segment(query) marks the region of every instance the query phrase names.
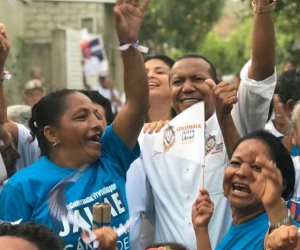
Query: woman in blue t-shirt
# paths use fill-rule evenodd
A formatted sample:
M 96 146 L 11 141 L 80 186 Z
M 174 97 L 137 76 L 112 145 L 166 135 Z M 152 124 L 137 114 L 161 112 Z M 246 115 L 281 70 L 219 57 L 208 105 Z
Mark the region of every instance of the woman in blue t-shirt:
M 15 174 L 4 187 L 0 197 L 0 220 L 13 221 L 21 220 L 21 224 L 32 220 L 39 224 L 48 225 L 66 243 L 66 249 L 90 249 L 91 245 L 86 245 L 81 236 L 78 224 L 90 228 L 93 220 L 92 211 L 92 205 L 98 202 L 107 202 L 111 204 L 111 227 L 116 228 L 124 226 L 128 228 L 118 239 L 117 245 L 119 249 L 129 249 L 129 234 L 128 226 L 129 214 L 125 190 L 126 173 L 130 165 L 140 154 L 137 140 L 147 114 L 149 97 L 147 76 L 142 56 L 138 49 L 137 39 L 144 12 L 150 0 L 147 0 L 139 7 L 136 0 L 130 1 L 117 1 L 114 11 L 116 16 L 116 28 L 120 43 L 129 47 L 122 47 L 122 55 L 124 67 L 124 82 L 127 99 L 124 106 L 115 119 L 112 125 L 106 128 L 105 132 L 101 121 L 102 117 L 89 97 L 75 90 L 62 90 L 48 95 L 41 99 L 32 109 L 32 116 L 29 123 L 32 135 L 37 138 L 41 152 L 41 158 L 31 165 Z M 52 196 L 51 205 L 49 208 L 49 193 L 60 181 L 76 176 L 72 181 L 61 184 L 56 197 Z M 67 216 L 72 211 L 73 219 Z M 75 219 L 78 223 L 74 223 Z
M 224 194 L 231 204 L 233 222 L 227 233 L 216 248 L 218 250 L 236 250 L 241 249 L 254 250 L 265 249 L 265 240 L 271 231 L 283 225 L 293 225 L 293 218 L 290 212 L 287 208 L 285 202 L 293 196 L 295 184 L 295 172 L 292 160 L 289 153 L 277 137 L 265 131 L 257 131 L 251 133 L 240 139 L 233 150 L 228 167 L 225 172 L 223 184 Z M 194 227 L 197 237 L 197 250 L 211 250 L 208 232 L 208 225 L 213 212 L 213 204 L 209 197 L 208 191 L 202 188 L 198 197 L 193 206 L 192 214 Z

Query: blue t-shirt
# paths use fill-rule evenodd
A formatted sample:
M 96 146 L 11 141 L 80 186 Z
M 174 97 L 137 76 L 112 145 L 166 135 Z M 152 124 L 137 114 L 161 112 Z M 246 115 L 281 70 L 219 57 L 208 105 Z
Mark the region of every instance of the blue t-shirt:
M 266 234 L 268 230 L 268 217 L 267 213 L 264 213 L 251 220 L 242 224 L 235 226 L 232 224 L 229 229 L 227 233 L 223 239 L 216 248 L 215 250 L 245 250 L 243 249 L 252 250 L 264 250 L 264 239 Z
M 129 213 L 125 190 L 126 173 L 130 165 L 140 154 L 138 143 L 132 151 L 122 142 L 114 132 L 112 125 L 106 128 L 106 133 L 101 137 L 102 148 L 102 152 L 101 156 L 97 162 L 89 166 L 83 176 L 77 182 L 67 184 L 64 192 L 67 209 L 72 209 L 75 216 L 79 216 L 82 222 L 92 226 L 92 205 L 97 202 L 108 202 L 112 204 L 111 219 L 111 226 L 116 228 L 125 223 L 129 218 Z M 50 214 L 48 203 L 48 195 L 50 190 L 63 179 L 78 170 L 65 168 L 56 165 L 45 156 L 43 156 L 32 165 L 16 173 L 8 182 L 4 187 L 0 196 L 0 219 L 7 221 L 15 221 L 22 219 L 21 223 L 25 223 L 29 221 L 34 221 L 38 224 L 43 224 L 49 226 L 66 244 L 66 249 L 92 249 L 83 243 L 80 233 L 80 229 L 70 224 L 63 215 L 60 221 Z M 118 249 L 130 249 L 129 242 L 129 231 L 118 238 Z
M 299 156 L 299 147 L 297 145 L 293 145 L 291 151 L 291 155 L 295 157 L 298 156 Z M 276 137 L 280 139 L 280 141 L 283 141 L 283 138 L 285 137 L 281 136 L 280 137 Z

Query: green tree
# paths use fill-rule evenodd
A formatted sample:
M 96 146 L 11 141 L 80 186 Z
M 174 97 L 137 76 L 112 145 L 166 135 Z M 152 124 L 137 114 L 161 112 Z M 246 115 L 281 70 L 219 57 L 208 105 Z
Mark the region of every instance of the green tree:
M 298 63 L 298 66 L 300 66 L 300 29 L 299 25 L 300 21 L 300 0 L 277 0 L 276 4 L 276 8 L 274 16 L 276 35 L 277 46 L 276 50 L 277 58 L 277 65 L 279 65 L 279 69 L 283 65 L 286 60 L 292 60 Z M 247 1 L 251 4 L 251 0 L 242 0 Z
M 151 49 L 151 53 L 170 53 L 180 50 L 186 52 L 196 51 L 199 43 L 204 39 L 206 34 L 210 31 L 213 25 L 220 17 L 222 8 L 225 2 L 224 0 L 152 0 L 145 15 L 139 38 L 142 44 L 147 46 Z
M 242 26 L 232 32 L 229 37 L 225 39 L 219 37 L 212 31 L 210 31 L 198 49 L 198 53 L 208 57 L 213 64 L 222 71 L 223 74 L 236 74 L 240 71 L 242 66 L 249 60 L 251 51 L 252 22 L 253 21 L 249 18 L 244 21 Z
M 216 67 L 220 68 L 223 74 L 230 74 L 232 73 L 237 74 L 246 61 L 250 59 L 251 47 L 252 25 L 252 13 L 249 8 L 245 12 L 239 13 L 240 18 L 242 18 L 243 23 L 239 28 L 232 32 L 228 38 L 224 39 L 219 37 L 214 33 L 210 31 L 202 43 L 198 48 L 198 52 L 208 57 L 214 63 Z M 276 64 L 278 73 L 281 73 L 283 66 L 287 60 L 292 60 L 296 62 L 300 68 L 300 30 L 299 26 L 300 20 L 300 8 L 299 10 L 300 0 L 290 1 L 278 0 L 278 5 L 274 14 L 274 21 L 276 33 Z

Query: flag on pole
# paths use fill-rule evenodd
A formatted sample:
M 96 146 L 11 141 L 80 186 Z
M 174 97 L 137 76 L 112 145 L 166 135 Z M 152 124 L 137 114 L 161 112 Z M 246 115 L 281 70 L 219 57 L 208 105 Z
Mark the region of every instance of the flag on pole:
M 205 140 L 204 131 L 205 127 L 204 108 L 204 102 L 200 102 L 192 106 L 187 109 L 170 121 L 167 125 L 163 127 L 161 131 L 155 135 L 154 151 L 159 152 L 177 157 L 186 159 L 191 161 L 205 165 Z

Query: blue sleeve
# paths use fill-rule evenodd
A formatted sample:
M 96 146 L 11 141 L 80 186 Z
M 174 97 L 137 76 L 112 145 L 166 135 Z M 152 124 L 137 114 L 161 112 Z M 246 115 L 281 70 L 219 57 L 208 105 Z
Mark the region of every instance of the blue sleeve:
M 118 166 L 120 166 L 125 177 L 127 171 L 129 168 L 132 162 L 139 157 L 140 153 L 140 148 L 138 143 L 138 141 L 133 150 L 129 149 L 124 143 L 115 133 L 113 129 L 113 124 L 106 128 L 105 132 L 101 139 L 102 147 L 102 157 L 107 158 L 117 163 Z
M 4 185 L 3 189 L 0 195 L 0 219 L 9 222 L 14 222 L 19 220 L 22 219 L 21 222 L 22 224 L 27 222 L 30 221 L 31 216 L 32 212 L 30 211 L 30 207 L 26 202 L 26 200 L 23 192 L 21 192 L 13 187 L 9 184 L 5 184 L 7 185 Z

